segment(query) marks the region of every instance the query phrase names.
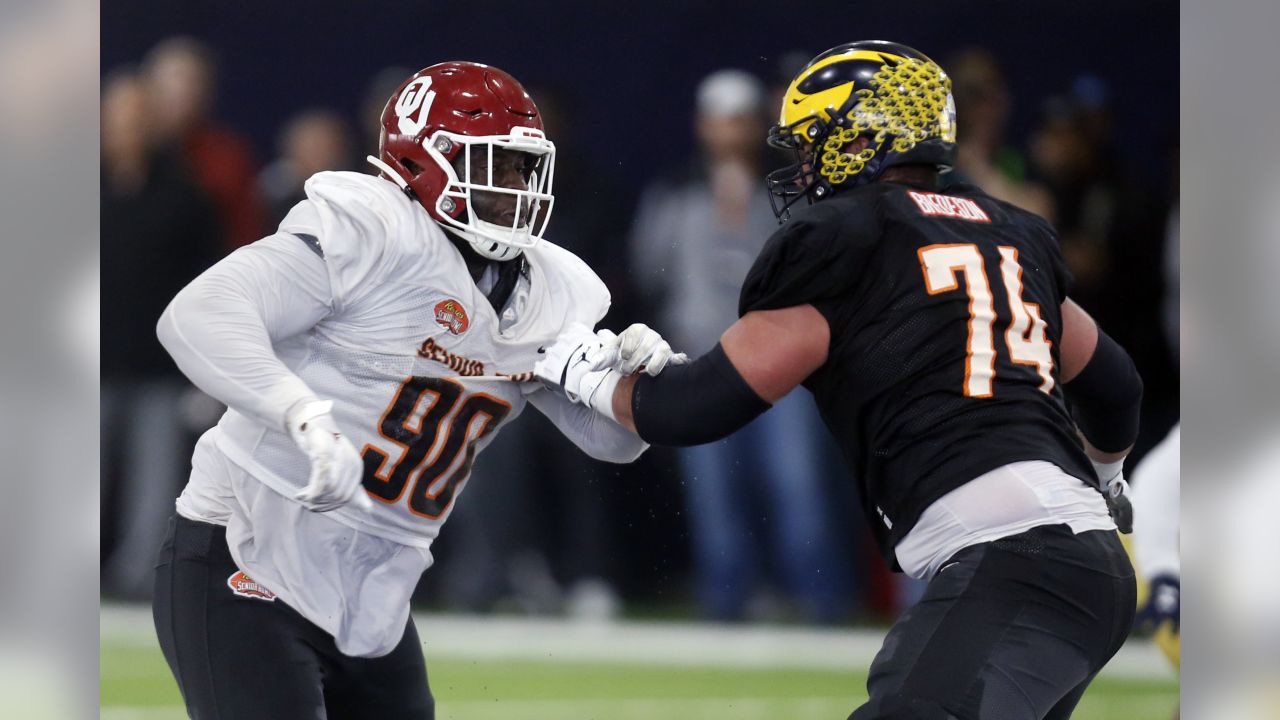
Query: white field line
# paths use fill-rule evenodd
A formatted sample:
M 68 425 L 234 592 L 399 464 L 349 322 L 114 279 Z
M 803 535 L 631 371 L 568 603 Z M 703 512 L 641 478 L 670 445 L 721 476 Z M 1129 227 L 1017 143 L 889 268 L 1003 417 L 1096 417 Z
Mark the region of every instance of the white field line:
M 880 646 L 884 631 L 861 629 L 802 628 L 754 625 L 732 626 L 693 622 L 684 623 L 623 621 L 603 623 L 581 622 L 560 619 L 415 613 L 414 617 L 429 664 L 432 657 L 489 660 L 530 660 L 587 663 L 620 663 L 728 667 L 866 670 Z M 156 645 L 149 609 L 144 606 L 103 605 L 99 635 L 104 642 L 137 646 Z M 1122 679 L 1169 679 L 1175 675 L 1154 643 L 1136 640 L 1127 643 L 1103 671 L 1102 677 Z

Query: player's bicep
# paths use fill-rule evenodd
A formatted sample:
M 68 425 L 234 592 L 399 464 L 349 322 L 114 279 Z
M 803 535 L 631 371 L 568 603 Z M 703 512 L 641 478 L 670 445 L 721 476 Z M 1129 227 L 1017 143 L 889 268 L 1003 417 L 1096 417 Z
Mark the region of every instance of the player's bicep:
M 721 344 L 727 357 L 751 389 L 762 399 L 772 404 L 786 395 L 826 362 L 830 341 L 830 329 L 824 316 L 813 305 L 806 304 L 780 309 L 747 312 L 723 334 Z
M 1059 352 L 1061 365 L 1060 378 L 1062 383 L 1067 383 L 1074 379 L 1085 367 L 1093 356 L 1098 340 L 1098 331 L 1097 324 L 1087 312 L 1068 297 L 1061 306 L 1061 312 L 1063 327 Z

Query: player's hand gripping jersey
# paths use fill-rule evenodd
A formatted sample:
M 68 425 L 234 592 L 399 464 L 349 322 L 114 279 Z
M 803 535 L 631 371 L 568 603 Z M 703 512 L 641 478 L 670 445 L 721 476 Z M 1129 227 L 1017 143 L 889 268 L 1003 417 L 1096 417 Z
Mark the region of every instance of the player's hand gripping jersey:
M 410 593 L 431 560 L 428 549 L 465 484 L 476 458 L 498 431 L 532 402 L 577 444 L 594 457 L 620 462 L 633 460 L 646 445 L 612 422 L 543 390 L 540 384 L 494 381 L 493 375 L 527 373 L 559 333 L 573 322 L 593 327 L 609 309 L 609 292 L 593 272 L 570 252 L 544 242 L 524 252 L 525 269 L 501 315 L 471 278 L 463 258 L 436 223 L 390 181 L 353 173 L 320 173 L 306 183 L 307 198 L 289 213 L 277 234 L 234 253 L 182 293 L 161 321 L 160 336 L 191 380 L 230 406 L 218 425 L 203 437 L 194 459 L 193 479 L 179 500 L 179 511 L 190 518 L 228 525 L 228 542 L 239 567 L 337 638 L 344 653 L 375 655 L 393 648 L 403 629 Z M 371 512 L 349 504 L 325 514 L 311 513 L 291 499 L 308 481 L 309 461 L 287 434 L 281 416 L 296 396 L 334 401 L 332 417 L 364 459 L 364 488 L 375 502 Z M 235 314 L 252 305 L 254 313 L 237 326 Z
M 1046 221 L 964 185 L 939 194 L 892 183 L 876 183 L 850 190 L 800 210 L 770 238 L 744 283 L 739 313 L 811 304 L 823 314 L 832 330 L 827 362 L 805 381 L 856 474 L 865 507 L 887 557 L 932 502 L 983 473 L 1017 461 L 1045 460 L 1096 487 L 1097 483 L 1058 385 L 1058 346 L 1062 326 L 1060 310 L 1071 282 L 1054 235 Z

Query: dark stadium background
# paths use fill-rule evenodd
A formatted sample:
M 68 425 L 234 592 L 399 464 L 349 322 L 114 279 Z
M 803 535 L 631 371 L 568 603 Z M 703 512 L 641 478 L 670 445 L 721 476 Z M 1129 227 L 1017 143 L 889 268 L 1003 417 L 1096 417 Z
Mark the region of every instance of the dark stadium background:
M 219 116 L 251 138 L 262 158 L 271 151 L 275 131 L 297 107 L 326 106 L 348 113 L 353 122 L 368 79 L 388 65 L 416 68 L 454 58 L 490 63 L 513 72 L 526 86 L 558 88 L 573 94 L 579 110 L 569 135 L 555 141 L 588 149 L 600 164 L 614 166 L 633 192 L 657 171 L 678 161 L 690 151 L 689 106 L 697 81 L 718 67 L 737 67 L 773 80 L 780 55 L 797 50 L 812 56 L 831 46 L 856 39 L 889 39 L 919 48 L 939 62 L 964 46 L 983 46 L 998 55 L 1016 99 L 1011 130 L 1020 138 L 1031 128 L 1039 98 L 1066 88 L 1071 79 L 1085 72 L 1101 76 L 1113 91 L 1121 143 L 1128 161 L 1150 178 L 1164 169 L 1157 154 L 1178 128 L 1178 4 L 1170 2 L 1084 0 L 1077 2 L 790 2 L 667 0 L 633 3 L 554 0 L 550 2 L 434 2 L 430 1 L 175 3 L 117 0 L 102 8 L 102 69 L 139 60 L 159 39 L 182 33 L 208 42 L 218 50 L 223 75 Z

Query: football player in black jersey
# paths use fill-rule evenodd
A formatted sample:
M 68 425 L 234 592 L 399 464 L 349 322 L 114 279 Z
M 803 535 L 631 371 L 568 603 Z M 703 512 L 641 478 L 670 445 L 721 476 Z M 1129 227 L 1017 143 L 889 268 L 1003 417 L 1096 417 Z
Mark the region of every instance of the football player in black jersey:
M 1130 524 L 1120 467 L 1136 436 L 1142 384 L 1130 359 L 1068 295 L 1070 280 L 1053 229 L 1045 220 L 963 184 L 941 189 L 939 178 L 954 159 L 956 128 L 949 78 L 935 62 L 903 45 L 876 41 L 845 44 L 817 56 L 792 81 L 769 141 L 797 153 L 797 163 L 768 177 L 782 225 L 764 248 L 742 287 L 739 319 L 711 352 L 691 364 L 627 378 L 578 352 L 599 343 L 589 335 L 560 338 L 538 375 L 636 431 L 649 443 L 680 446 L 710 442 L 737 430 L 801 383 L 811 391 L 828 427 L 841 445 L 884 554 L 891 565 L 930 582 L 922 600 L 899 618 L 870 669 L 867 701 L 850 719 L 1067 719 L 1090 681 L 1123 643 L 1134 619 L 1134 575 L 1115 531 Z

